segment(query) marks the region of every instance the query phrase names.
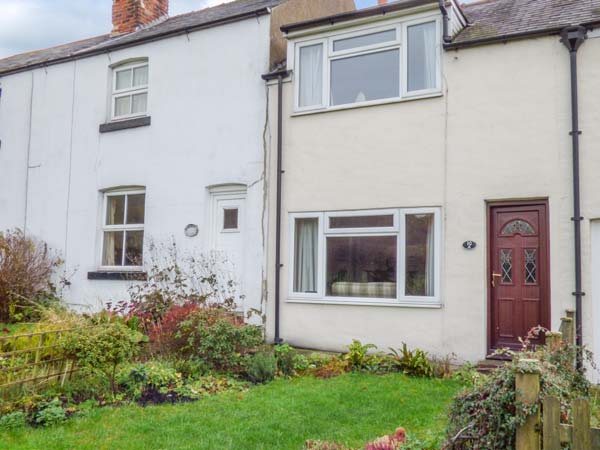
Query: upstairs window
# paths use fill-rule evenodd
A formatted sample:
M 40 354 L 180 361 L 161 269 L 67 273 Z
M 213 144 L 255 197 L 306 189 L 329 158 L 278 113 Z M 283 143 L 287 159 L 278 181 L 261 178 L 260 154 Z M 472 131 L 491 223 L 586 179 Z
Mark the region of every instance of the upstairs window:
M 134 64 L 121 65 L 113 69 L 112 115 L 112 120 L 118 120 L 142 116 L 147 114 L 148 100 L 148 89 L 149 67 L 147 62 L 132 63 Z
M 128 191 L 115 191 L 106 193 L 104 203 L 102 267 L 106 268 L 131 269 L 142 268 L 143 262 L 144 227 L 145 217 L 145 190 L 130 190 Z
M 426 20 L 396 23 L 380 27 L 296 43 L 296 108 L 297 112 L 387 102 L 422 95 L 428 95 L 441 92 L 440 58 L 441 40 L 439 19 L 430 18 Z

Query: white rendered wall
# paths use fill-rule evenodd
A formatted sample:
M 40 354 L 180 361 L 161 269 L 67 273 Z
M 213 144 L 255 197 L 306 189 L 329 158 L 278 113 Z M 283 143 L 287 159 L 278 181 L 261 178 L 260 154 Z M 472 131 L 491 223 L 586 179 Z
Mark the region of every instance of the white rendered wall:
M 269 69 L 269 16 L 254 18 L 80 60 L 1 78 L 3 94 L 0 104 L 0 229 L 19 227 L 47 242 L 64 257 L 66 274 L 76 273 L 71 278 L 72 285 L 66 293 L 69 301 L 98 308 L 104 301 L 124 299 L 130 283 L 123 281 L 87 281 L 87 272 L 99 269 L 102 190 L 119 186 L 146 186 L 145 240 L 163 242 L 175 237 L 180 250 L 207 251 L 209 236 L 209 186 L 232 183 L 247 185 L 245 274 L 245 308 L 260 308 L 262 300 L 264 220 L 264 141 L 266 90 L 260 76 Z M 139 56 L 149 58 L 149 114 L 153 120 L 151 126 L 99 134 L 99 125 L 107 121 L 111 72 L 108 65 Z M 186 224 L 199 224 L 200 232 L 197 238 L 184 237 Z M 30 140 L 30 155 L 27 203 L 25 199 L 28 144 Z M 30 131 L 29 121 L 32 86 L 33 102 Z

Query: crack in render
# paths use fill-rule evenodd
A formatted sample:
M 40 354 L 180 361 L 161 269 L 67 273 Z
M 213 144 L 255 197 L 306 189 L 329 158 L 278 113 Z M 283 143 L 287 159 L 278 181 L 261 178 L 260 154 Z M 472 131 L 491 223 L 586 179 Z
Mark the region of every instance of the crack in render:
M 261 301 L 260 311 L 262 323 L 265 328 L 265 336 L 266 334 L 266 312 L 268 292 L 267 269 L 268 271 L 268 244 L 266 241 L 266 236 L 268 225 L 267 219 L 268 205 L 268 179 L 267 175 L 269 168 L 269 144 L 271 139 L 270 126 L 269 106 L 270 100 L 269 86 L 265 84 L 266 99 L 265 118 L 265 123 L 263 131 L 263 170 L 262 177 L 254 183 L 249 186 L 251 186 L 263 180 L 263 197 L 262 214 L 261 235 L 263 255 L 262 272 Z

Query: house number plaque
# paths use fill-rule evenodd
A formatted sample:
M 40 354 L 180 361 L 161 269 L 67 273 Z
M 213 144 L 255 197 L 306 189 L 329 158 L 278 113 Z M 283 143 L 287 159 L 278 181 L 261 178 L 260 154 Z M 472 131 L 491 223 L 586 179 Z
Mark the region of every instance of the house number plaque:
M 463 243 L 463 247 L 468 250 L 472 250 L 472 249 L 476 248 L 477 245 L 476 242 L 469 240 L 470 241 L 466 241 Z

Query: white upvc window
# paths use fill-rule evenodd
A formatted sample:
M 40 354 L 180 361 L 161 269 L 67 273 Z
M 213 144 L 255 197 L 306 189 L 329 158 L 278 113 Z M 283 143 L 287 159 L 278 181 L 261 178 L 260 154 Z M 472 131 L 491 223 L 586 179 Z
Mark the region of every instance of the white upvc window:
M 322 303 L 365 304 L 436 307 L 441 304 L 440 285 L 441 220 L 439 208 L 405 208 L 399 209 L 335 212 L 299 213 L 290 215 L 289 301 L 298 301 Z
M 104 195 L 102 238 L 101 268 L 105 270 L 137 270 L 143 267 L 144 230 L 145 216 L 145 191 L 141 189 L 132 190 L 107 191 Z
M 113 68 L 111 114 L 111 120 L 119 120 L 138 117 L 147 115 L 148 107 L 148 94 L 149 66 L 147 61 L 116 66 Z
M 425 16 L 418 19 L 388 22 L 384 25 L 363 27 L 356 31 L 344 33 L 330 33 L 321 37 L 295 42 L 295 111 L 299 113 L 318 110 L 337 109 L 398 101 L 405 99 L 423 97 L 441 93 L 441 23 L 437 16 Z

